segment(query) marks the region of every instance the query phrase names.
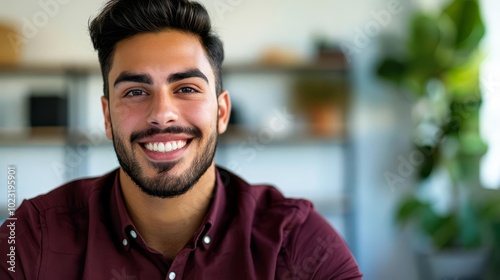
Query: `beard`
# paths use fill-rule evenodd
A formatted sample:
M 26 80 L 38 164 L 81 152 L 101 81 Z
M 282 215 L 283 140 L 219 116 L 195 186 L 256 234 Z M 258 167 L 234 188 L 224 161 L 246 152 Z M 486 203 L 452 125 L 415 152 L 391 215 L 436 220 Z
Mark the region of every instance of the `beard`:
M 133 133 L 130 138 L 130 149 L 127 149 L 124 138 L 112 128 L 113 140 L 113 144 L 119 163 L 122 168 L 139 188 L 145 193 L 151 196 L 161 198 L 173 198 L 184 194 L 192 188 L 199 180 L 212 164 L 215 154 L 217 143 L 217 128 L 208 136 L 204 145 L 201 131 L 197 128 L 188 128 L 177 126 L 173 126 L 162 130 L 155 128 L 140 132 Z M 192 163 L 187 170 L 178 175 L 168 173 L 173 167 L 181 163 L 182 159 L 176 161 L 164 163 L 157 163 L 148 161 L 148 165 L 156 171 L 156 175 L 149 177 L 145 175 L 144 167 L 140 165 L 137 159 L 134 155 L 137 141 L 143 138 L 159 134 L 167 134 L 165 133 L 176 134 L 183 133 L 194 137 L 189 144 L 193 144 L 194 139 L 198 140 L 202 145 L 196 154 Z M 194 149 L 196 147 L 189 147 Z

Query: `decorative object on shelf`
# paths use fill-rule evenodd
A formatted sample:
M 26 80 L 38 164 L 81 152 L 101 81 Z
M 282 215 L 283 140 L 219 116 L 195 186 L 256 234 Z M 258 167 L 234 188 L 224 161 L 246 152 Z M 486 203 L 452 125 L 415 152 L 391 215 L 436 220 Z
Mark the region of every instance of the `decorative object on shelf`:
M 62 96 L 50 94 L 37 94 L 29 96 L 29 117 L 32 134 L 59 134 L 64 133 L 67 125 L 67 120 L 68 116 L 67 111 L 67 99 Z
M 399 205 L 396 214 L 397 221 L 402 227 L 410 224 L 416 227 L 422 239 L 417 245 L 419 258 L 424 267 L 420 270 L 430 272 L 426 279 L 476 277 L 483 270 L 491 245 L 492 225 L 500 219 L 495 213 L 500 205 L 500 201 L 484 197 L 479 177 L 480 159 L 486 151 L 486 144 L 482 141 L 479 131 L 479 113 L 482 100 L 479 83 L 479 71 L 483 56 L 479 46 L 485 32 L 478 0 L 452 0 L 437 14 L 419 13 L 414 16 L 407 33 L 409 37 L 406 42 L 392 41 L 391 46 L 407 46 L 402 54 L 388 48 L 392 53 L 382 61 L 378 68 L 378 76 L 398 86 L 401 93 L 410 93 L 415 102 L 413 115 L 417 124 L 414 134 L 415 152 L 423 156 L 419 174 L 419 183 Z M 432 180 L 443 174 L 450 187 Z M 442 271 L 446 266 L 438 264 L 454 263 L 449 271 Z M 475 267 L 462 267 L 458 271 L 457 264 L 477 265 Z M 437 198 L 431 195 L 437 191 L 441 193 Z M 460 257 L 464 260 L 477 260 L 461 262 Z M 461 275 L 457 275 L 461 271 L 466 271 Z
M 0 23 L 0 38 L 2 38 L 0 41 L 0 67 L 11 67 L 16 65 L 20 62 L 21 45 L 19 42 L 19 36 L 14 27 L 8 24 L 4 24 Z
M 304 64 L 304 60 L 299 53 L 292 49 L 285 47 L 267 47 L 261 55 L 259 63 L 263 65 L 274 66 L 292 66 Z
M 345 114 L 347 105 L 349 86 L 345 80 L 338 81 L 318 75 L 316 76 L 306 76 L 296 80 L 293 87 L 293 108 L 300 113 L 305 115 L 310 129 L 310 133 L 315 136 L 328 137 L 342 136 L 344 132 Z
M 316 56 L 316 63 L 319 65 L 323 65 L 332 67 L 343 68 L 348 68 L 348 61 L 346 55 L 342 50 L 339 44 L 331 43 L 324 37 L 319 37 L 315 40 Z

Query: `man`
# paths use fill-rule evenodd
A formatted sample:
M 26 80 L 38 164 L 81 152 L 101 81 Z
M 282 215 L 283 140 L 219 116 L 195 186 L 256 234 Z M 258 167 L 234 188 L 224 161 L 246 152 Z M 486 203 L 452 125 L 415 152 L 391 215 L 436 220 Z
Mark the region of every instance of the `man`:
M 215 166 L 214 156 L 218 134 L 224 133 L 227 128 L 231 105 L 228 91 L 222 91 L 221 68 L 224 55 L 221 41 L 212 33 L 209 15 L 200 4 L 184 0 L 111 0 L 90 24 L 91 38 L 99 57 L 104 83 L 102 102 L 107 137 L 112 139 L 121 168 L 102 177 L 71 182 L 47 194 L 24 202 L 16 212 L 16 239 L 14 270 L 8 254 L 11 246 L 3 239 L 1 243 L 1 279 L 266 279 L 362 279 L 357 265 L 343 240 L 313 208 L 308 201 L 287 199 L 271 186 L 251 186 L 233 174 Z M 8 237 L 10 230 L 6 222 L 0 230 L 0 234 Z

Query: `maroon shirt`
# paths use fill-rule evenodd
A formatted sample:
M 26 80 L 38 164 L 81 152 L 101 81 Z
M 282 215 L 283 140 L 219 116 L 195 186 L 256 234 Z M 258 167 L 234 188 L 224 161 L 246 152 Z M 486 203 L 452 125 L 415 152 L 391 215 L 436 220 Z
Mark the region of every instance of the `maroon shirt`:
M 11 247 L 7 238 L 11 233 L 10 221 L 6 221 L 0 229 L 0 279 L 26 279 L 67 280 L 74 279 L 105 280 L 209 279 L 362 279 L 358 267 L 344 241 L 312 207 L 311 203 L 305 200 L 287 199 L 273 187 L 262 185 L 251 186 L 238 177 L 225 170 L 218 168 L 216 186 L 211 204 L 203 222 L 192 238 L 172 261 L 168 261 L 158 252 L 148 247 L 132 222 L 125 208 L 117 170 L 102 177 L 75 181 L 58 188 L 45 195 L 24 201 L 15 214 L 15 262 L 9 264 Z M 15 264 L 15 273 L 9 270 Z

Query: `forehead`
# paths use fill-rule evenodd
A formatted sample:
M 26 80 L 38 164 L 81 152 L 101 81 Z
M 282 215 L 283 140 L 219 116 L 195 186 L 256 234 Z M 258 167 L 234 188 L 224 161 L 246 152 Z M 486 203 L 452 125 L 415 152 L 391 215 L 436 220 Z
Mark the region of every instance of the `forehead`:
M 210 84 L 213 84 L 214 78 L 214 73 L 205 51 L 201 43 L 199 38 L 194 35 L 173 30 L 139 34 L 127 39 L 121 41 L 116 44 L 113 59 L 112 66 L 109 75 L 110 85 L 120 73 L 125 71 L 155 74 L 163 73 L 167 75 L 170 73 L 188 69 L 199 69 L 209 78 Z

